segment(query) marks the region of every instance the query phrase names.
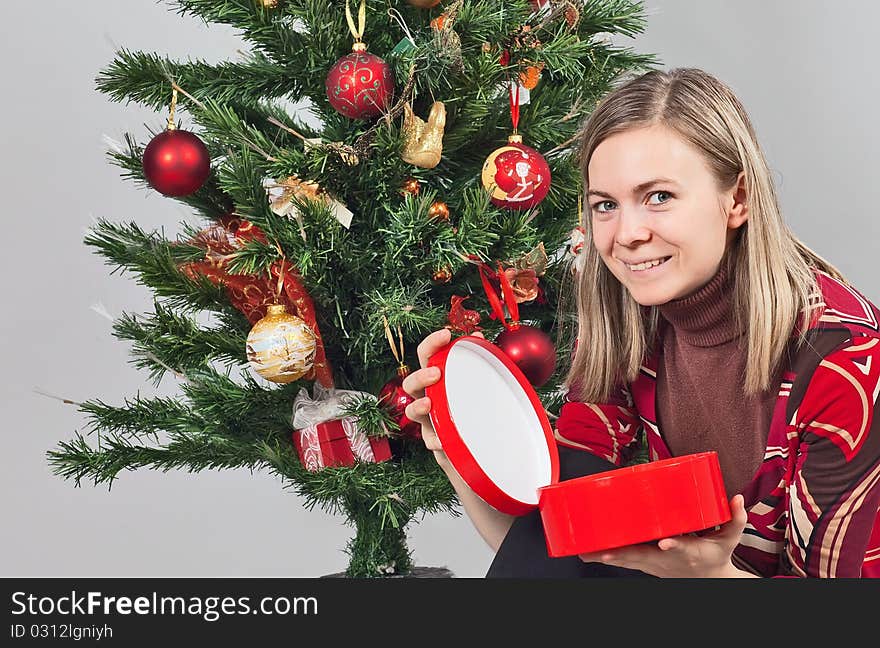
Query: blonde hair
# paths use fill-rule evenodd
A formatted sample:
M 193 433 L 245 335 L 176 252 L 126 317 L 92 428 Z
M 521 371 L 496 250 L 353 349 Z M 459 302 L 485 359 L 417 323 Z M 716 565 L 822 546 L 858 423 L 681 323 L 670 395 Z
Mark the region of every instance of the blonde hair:
M 783 221 L 770 171 L 746 111 L 731 89 L 707 72 L 693 68 L 678 68 L 667 71 L 653 70 L 624 82 L 602 98 L 582 128 L 579 155 L 585 195 L 589 187 L 588 164 L 597 146 L 608 137 L 626 130 L 660 124 L 671 129 L 702 153 L 716 179 L 719 192 L 731 189 L 744 170 L 749 216 L 725 256 L 735 283 L 733 301 L 736 325 L 747 334 L 746 394 L 753 394 L 768 389 L 802 314 L 809 323 L 821 306 L 814 268 L 844 281 L 842 274 L 800 241 Z M 589 204 L 585 198 L 581 218 L 584 229 L 583 264 L 575 276 L 573 288 L 577 308 L 576 349 L 565 383 L 574 398 L 587 402 L 605 402 L 615 388 L 634 381 L 643 362 L 657 340 L 659 314 L 657 307 L 641 307 L 607 268 L 593 245 Z M 796 345 L 802 345 L 808 326 L 801 327 Z

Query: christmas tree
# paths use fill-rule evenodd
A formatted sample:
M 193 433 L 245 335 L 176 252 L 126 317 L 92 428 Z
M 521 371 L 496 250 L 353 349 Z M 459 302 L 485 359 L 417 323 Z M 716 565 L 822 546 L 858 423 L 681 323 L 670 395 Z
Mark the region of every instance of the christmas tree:
M 173 61 L 158 54 L 122 50 L 98 76 L 97 88 L 115 101 L 136 101 L 158 111 L 155 132 L 127 136 L 124 149 L 109 153 L 125 177 L 184 203 L 204 220 L 202 228 L 184 223 L 175 241 L 131 223 L 97 222 L 84 240 L 109 264 L 127 271 L 155 293 L 154 313 L 123 316 L 114 323 L 114 336 L 133 343 L 134 362 L 157 384 L 169 370 L 181 379 L 179 398 L 130 398 L 122 406 L 92 400 L 79 404 L 96 436 L 78 434 L 47 453 L 56 473 L 79 484 L 85 479 L 110 485 L 123 469 L 214 469 L 243 467 L 273 472 L 311 507 L 343 515 L 356 530 L 346 549 L 349 577 L 406 575 L 414 569 L 405 531 L 418 514 L 458 511 L 455 493 L 402 410 L 409 397 L 399 383 L 410 367 L 417 367 L 416 346 L 425 335 L 446 325 L 459 335 L 481 330 L 490 341 L 520 324 L 551 343 L 530 376 L 551 418 L 562 402 L 560 383 L 569 354 L 560 332 L 558 304 L 577 252 L 581 182 L 576 156 L 578 126 L 619 75 L 653 66 L 653 57 L 612 45 L 610 35 L 634 36 L 645 29 L 641 3 L 622 0 L 400 0 L 175 0 L 179 13 L 233 26 L 253 48 L 234 62 Z M 302 104 L 322 126 L 308 126 L 290 102 Z M 195 316 L 208 313 L 210 324 L 199 324 Z

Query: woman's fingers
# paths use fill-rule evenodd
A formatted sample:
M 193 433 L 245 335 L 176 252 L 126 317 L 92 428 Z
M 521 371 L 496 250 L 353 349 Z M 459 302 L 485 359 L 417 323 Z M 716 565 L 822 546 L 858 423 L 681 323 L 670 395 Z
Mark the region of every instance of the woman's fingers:
M 417 352 L 421 368 L 427 367 L 429 359 L 438 350 L 450 342 L 451 336 L 451 330 L 443 328 L 433 332 L 423 339 L 417 348 Z
M 438 461 L 445 460 L 445 455 L 442 451 L 442 446 L 430 419 L 431 400 L 425 396 L 425 388 L 438 382 L 441 377 L 441 370 L 437 367 L 428 366 L 429 359 L 451 341 L 451 330 L 444 328 L 433 332 L 423 339 L 417 349 L 419 361 L 421 368 L 407 375 L 402 382 L 402 389 L 415 399 L 405 407 L 404 413 L 411 420 L 420 424 L 422 439 L 427 449 L 435 452 Z M 484 338 L 483 333 L 477 332 L 473 336 Z
M 440 378 L 441 373 L 439 368 L 435 367 L 427 367 L 429 368 L 420 369 L 407 375 L 402 382 L 402 387 L 407 394 L 416 399 L 422 398 L 425 394 L 424 390 L 426 386 L 435 384 Z
M 437 451 L 442 450 L 442 446 L 437 435 L 429 416 L 431 405 L 430 398 L 426 397 L 422 397 L 413 401 L 406 406 L 404 412 L 407 417 L 421 425 L 421 437 L 427 449 L 433 451 Z
M 430 419 L 428 415 L 430 410 L 430 399 L 427 397 L 422 397 L 413 401 L 406 406 L 404 413 L 408 418 L 423 425 L 430 425 Z

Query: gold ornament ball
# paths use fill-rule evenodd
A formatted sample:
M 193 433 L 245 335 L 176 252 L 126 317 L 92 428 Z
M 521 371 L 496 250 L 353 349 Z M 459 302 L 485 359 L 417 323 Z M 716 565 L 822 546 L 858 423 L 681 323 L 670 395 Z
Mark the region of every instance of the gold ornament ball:
M 278 3 L 278 0 L 260 0 L 260 4 L 265 8 L 273 9 L 277 7 Z
M 267 314 L 254 325 L 247 338 L 247 358 L 251 367 L 261 376 L 270 381 L 283 384 L 293 382 L 308 373 L 313 366 L 316 352 L 316 335 L 304 320 L 287 312 L 284 304 L 269 305 Z
M 409 4 L 415 7 L 426 9 L 431 8 L 439 4 L 440 0 L 406 0 Z
M 438 283 L 448 283 L 452 278 L 452 273 L 448 267 L 444 267 L 434 272 L 433 276 L 433 280 Z
M 448 221 L 450 214 L 449 209 L 446 203 L 441 201 L 434 201 L 431 206 L 428 213 L 430 218 L 434 218 L 445 221 Z
M 413 178 L 408 178 L 403 184 L 400 191 L 404 194 L 409 194 L 415 196 L 419 195 L 420 189 L 420 183 L 417 179 Z

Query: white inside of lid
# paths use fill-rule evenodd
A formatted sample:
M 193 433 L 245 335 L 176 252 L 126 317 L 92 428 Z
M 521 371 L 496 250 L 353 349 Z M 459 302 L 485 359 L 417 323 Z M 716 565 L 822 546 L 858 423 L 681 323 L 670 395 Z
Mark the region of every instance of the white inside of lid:
M 537 505 L 538 499 L 537 489 L 551 482 L 550 456 L 545 435 L 539 418 L 525 390 L 502 362 L 489 351 L 476 344 L 460 341 L 453 346 L 446 360 L 444 380 L 450 413 L 460 437 L 484 472 L 505 494 L 522 502 Z

